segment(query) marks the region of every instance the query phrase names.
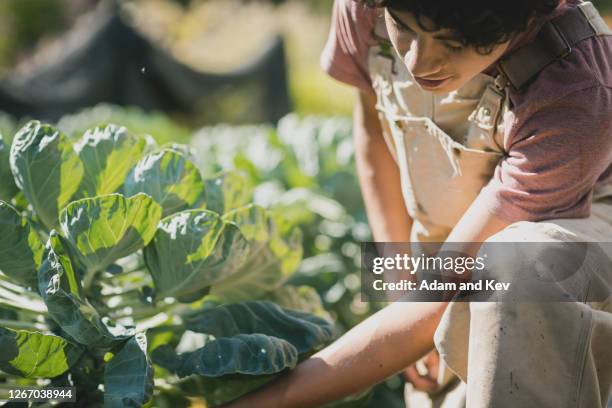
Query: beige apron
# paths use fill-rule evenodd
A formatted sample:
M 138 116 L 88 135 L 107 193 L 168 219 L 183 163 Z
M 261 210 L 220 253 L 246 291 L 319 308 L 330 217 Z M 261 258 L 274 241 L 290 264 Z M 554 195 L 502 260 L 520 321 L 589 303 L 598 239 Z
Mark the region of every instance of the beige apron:
M 384 136 L 388 146 L 399 167 L 402 183 L 402 193 L 409 214 L 414 221 L 412 240 L 423 242 L 443 242 L 463 214 L 490 178 L 496 165 L 503 155 L 503 115 L 508 109 L 506 98 L 496 86 L 495 78 L 484 74 L 479 74 L 457 91 L 441 95 L 437 95 L 420 89 L 397 55 L 394 59 L 380 54 L 380 45 L 370 48 L 369 66 L 373 87 L 377 95 L 377 109 L 380 113 Z
M 488 183 L 498 162 L 505 154 L 503 147 L 503 116 L 510 108 L 503 80 L 484 74 L 479 74 L 459 89 L 446 94 L 434 94 L 421 89 L 392 47 L 387 44 L 370 47 L 368 65 L 386 143 L 400 169 L 402 194 L 409 214 L 413 221 L 411 242 L 443 242 L 484 186 Z M 407 383 L 406 402 L 408 408 L 449 407 L 465 406 L 467 385 L 452 375 L 445 364 L 467 382 L 468 351 L 478 343 L 480 353 L 504 353 L 504 349 L 486 350 L 487 334 L 470 331 L 470 306 L 466 303 L 457 303 L 449 307 L 436 334 L 436 345 L 442 356 L 439 382 L 444 391 L 436 395 L 413 391 Z M 611 191 L 596 191 L 595 198 L 604 200 L 594 205 L 593 215 L 587 219 L 570 221 L 570 226 L 581 233 L 564 235 L 562 239 L 612 240 L 612 202 L 604 199 Z M 520 400 L 495 401 L 478 396 L 487 387 L 492 394 L 501 374 L 492 372 L 476 374 L 469 383 L 477 384 L 467 398 L 469 407 L 535 406 Z M 582 320 L 580 331 L 595 330 L 598 334 L 596 342 L 609 341 L 611 351 L 604 354 L 600 345 L 598 358 L 612 361 L 612 308 L 609 303 L 593 306 L 604 311 L 596 319 Z M 601 384 L 592 372 L 586 374 L 590 382 L 580 390 L 587 393 L 602 386 L 601 399 L 607 397 L 612 379 L 612 363 L 596 369 L 610 371 Z M 566 227 L 562 220 L 551 220 L 546 225 L 544 237 L 559 239 L 558 228 Z M 514 239 L 535 241 L 539 239 L 533 228 L 520 228 L 522 236 L 512 235 Z M 501 319 L 492 311 L 476 315 L 480 320 L 473 322 L 473 328 L 482 321 Z M 514 349 L 503 357 L 510 365 L 513 359 L 520 358 Z M 384 22 L 381 18 L 377 27 L 378 36 L 384 37 Z M 609 231 L 609 235 L 589 236 L 589 230 Z M 471 352 L 470 361 L 475 368 L 482 359 Z M 575 325 L 572 320 L 560 319 L 559 323 L 570 329 Z M 531 374 L 527 369 L 522 378 L 526 381 Z M 575 369 L 588 370 L 583 363 Z M 541 227 L 539 223 L 526 223 L 531 226 Z M 583 350 L 591 350 L 585 341 Z M 585 406 L 602 407 L 601 403 Z M 521 322 L 522 327 L 528 327 L 529 323 Z M 609 282 L 612 288 L 612 276 Z

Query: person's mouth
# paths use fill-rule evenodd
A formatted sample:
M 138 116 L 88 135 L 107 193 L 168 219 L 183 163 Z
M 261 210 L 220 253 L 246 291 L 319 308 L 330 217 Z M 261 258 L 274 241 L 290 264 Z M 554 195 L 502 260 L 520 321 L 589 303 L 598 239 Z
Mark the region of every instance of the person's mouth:
M 420 86 L 426 89 L 435 89 L 440 87 L 445 84 L 449 79 L 450 81 L 451 76 L 449 76 L 441 78 L 431 78 L 417 77 L 415 76 L 414 78 Z

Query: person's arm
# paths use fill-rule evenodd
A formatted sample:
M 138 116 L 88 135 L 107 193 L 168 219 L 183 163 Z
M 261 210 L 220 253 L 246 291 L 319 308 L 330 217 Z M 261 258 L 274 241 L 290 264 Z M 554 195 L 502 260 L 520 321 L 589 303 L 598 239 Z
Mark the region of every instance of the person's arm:
M 407 212 L 402 194 L 399 170 L 389 150 L 383 137 L 381 125 L 375 105 L 376 97 L 374 93 L 360 90 L 353 112 L 353 132 L 357 172 L 370 227 L 375 241 L 380 242 L 409 242 L 412 225 L 412 220 Z
M 340 399 L 380 382 L 411 364 L 433 348 L 433 335 L 445 307 L 443 303 L 416 303 L 398 302 L 388 306 L 356 326 L 332 344 L 299 364 L 296 368 L 260 389 L 230 404 L 225 408 L 311 408 Z
M 359 90 L 353 113 L 353 135 L 355 150 L 356 169 L 367 214 L 374 241 L 379 243 L 380 256 L 393 257 L 396 250 L 407 252 L 408 248 L 405 243 L 409 242 L 413 222 L 406 209 L 402 193 L 399 169 L 385 141 L 378 112 L 375 107 L 376 101 L 376 96 L 373 91 Z M 387 270 L 384 274 L 385 282 L 397 282 L 403 279 L 414 279 L 410 273 L 391 270 Z M 394 301 L 401 295 L 397 292 L 391 292 L 386 294 L 389 301 Z M 398 246 L 386 243 L 390 242 L 403 243 Z

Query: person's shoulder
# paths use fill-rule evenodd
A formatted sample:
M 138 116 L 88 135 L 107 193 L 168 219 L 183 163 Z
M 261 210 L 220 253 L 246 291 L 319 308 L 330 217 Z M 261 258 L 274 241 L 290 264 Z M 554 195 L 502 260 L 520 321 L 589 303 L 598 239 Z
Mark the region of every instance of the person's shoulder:
M 369 48 L 376 43 L 374 32 L 380 14 L 380 10 L 367 7 L 360 1 L 352 0 L 335 0 L 331 28 L 327 42 L 321 54 L 320 61 L 321 68 L 332 77 L 342 82 L 367 91 L 371 91 L 371 81 L 369 76 L 368 57 Z
M 612 36 L 606 35 L 588 38 L 575 45 L 569 55 L 548 65 L 536 76 L 534 80 L 521 91 L 508 90 L 514 113 L 536 112 L 547 107 L 552 108 L 561 103 L 566 105 L 572 103 L 581 109 L 587 108 L 598 111 L 602 108 L 610 106 L 610 97 L 612 93 Z
M 368 7 L 362 1 L 354 0 L 335 0 L 335 6 L 337 11 L 341 12 L 343 17 L 354 23 L 360 23 L 370 25 L 372 24 L 380 13 L 379 9 Z
M 356 41 L 360 41 L 369 45 L 373 42 L 372 34 L 377 22 L 381 15 L 380 9 L 368 7 L 361 1 L 355 0 L 335 0 L 335 15 L 334 17 L 336 26 L 340 31 L 344 31 L 346 35 L 351 37 Z

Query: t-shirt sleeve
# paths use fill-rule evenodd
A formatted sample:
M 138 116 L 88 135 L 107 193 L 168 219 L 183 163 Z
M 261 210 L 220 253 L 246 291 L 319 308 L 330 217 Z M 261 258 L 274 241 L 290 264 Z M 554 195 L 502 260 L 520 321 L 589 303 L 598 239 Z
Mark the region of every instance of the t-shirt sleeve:
M 320 58 L 321 68 L 332 77 L 342 82 L 364 90 L 371 90 L 371 83 L 367 65 L 369 47 L 372 43 L 372 31 L 375 24 L 376 10 L 368 8 L 353 0 L 335 0 L 333 9 L 331 26 L 328 39 Z
M 579 218 L 589 216 L 593 189 L 598 179 L 612 163 L 612 122 L 610 112 L 612 108 L 610 89 L 598 86 L 574 92 L 534 111 L 517 112 L 512 119 L 511 131 L 507 136 L 507 154 L 498 164 L 491 180 L 481 191 L 476 201 L 491 213 L 510 222 L 523 221 L 538 221 L 557 218 Z

